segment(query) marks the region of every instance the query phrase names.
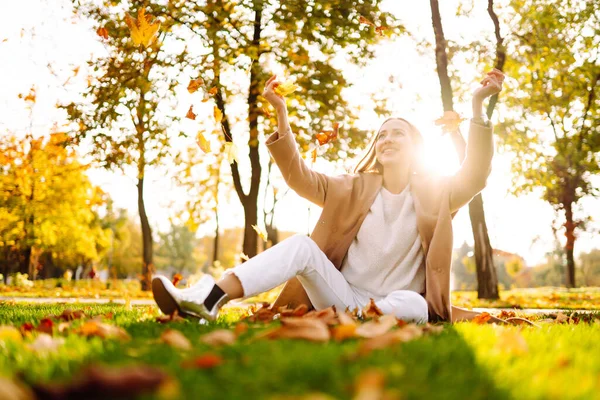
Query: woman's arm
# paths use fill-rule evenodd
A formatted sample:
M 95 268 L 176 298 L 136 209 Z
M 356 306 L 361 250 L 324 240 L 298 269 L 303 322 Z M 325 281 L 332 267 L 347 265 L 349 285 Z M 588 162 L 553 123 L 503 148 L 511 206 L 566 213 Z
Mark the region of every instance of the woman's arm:
M 473 117 L 471 122 L 464 161 L 456 174 L 450 178 L 450 212 L 454 212 L 471 201 L 473 197 L 484 189 L 488 177 L 491 172 L 491 164 L 494 151 L 492 134 L 493 130 L 491 124 L 483 119 L 483 103 L 484 99 L 501 91 L 504 77 L 501 71 L 495 69 L 488 73 L 486 78 L 481 81 L 482 86 L 474 92 L 472 104 L 473 110 Z
M 297 148 L 297 144 L 289 123 L 287 109 L 284 98 L 272 91 L 278 84 L 274 76 L 267 81 L 263 95 L 274 107 L 277 114 L 278 130 L 267 138 L 266 144 L 269 151 L 275 162 L 279 168 L 284 179 L 290 188 L 306 199 L 323 208 L 327 191 L 329 179 L 327 175 L 312 171 L 306 164 L 302 158 Z

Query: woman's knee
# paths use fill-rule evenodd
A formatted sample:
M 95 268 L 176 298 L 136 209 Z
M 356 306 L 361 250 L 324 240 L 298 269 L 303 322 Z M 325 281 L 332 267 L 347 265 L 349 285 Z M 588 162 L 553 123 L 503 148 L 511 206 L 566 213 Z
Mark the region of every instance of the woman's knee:
M 421 323 L 427 322 L 428 318 L 428 305 L 424 297 L 415 292 L 406 290 L 402 290 L 398 291 L 395 291 L 389 294 L 386 299 L 391 306 L 393 315 L 400 319 Z

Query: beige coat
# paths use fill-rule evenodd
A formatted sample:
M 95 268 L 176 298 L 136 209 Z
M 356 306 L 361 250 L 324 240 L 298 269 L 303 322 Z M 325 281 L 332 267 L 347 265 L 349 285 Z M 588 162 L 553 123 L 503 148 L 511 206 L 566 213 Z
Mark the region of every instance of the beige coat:
M 453 176 L 423 175 L 414 172 L 409 179 L 417 216 L 417 223 L 425 257 L 426 271 L 426 290 L 424 295 L 429 307 L 430 321 L 454 321 L 472 319 L 477 313 L 451 306 L 450 293 L 450 278 L 453 243 L 452 220 L 458 209 L 466 204 L 485 187 L 487 178 L 490 174 L 493 151 L 492 128 L 471 123 L 465 159 L 457 173 Z M 283 134 L 276 132 L 267 138 L 267 146 L 289 187 L 305 198 L 323 209 L 315 228 L 310 236 L 338 269 L 382 185 L 382 175 L 377 173 L 344 174 L 337 176 L 330 176 L 314 171 L 307 167 L 298 150 L 294 135 L 289 130 Z M 274 306 L 307 304 L 310 308 L 311 303 L 299 281 L 294 277 L 285 286 Z

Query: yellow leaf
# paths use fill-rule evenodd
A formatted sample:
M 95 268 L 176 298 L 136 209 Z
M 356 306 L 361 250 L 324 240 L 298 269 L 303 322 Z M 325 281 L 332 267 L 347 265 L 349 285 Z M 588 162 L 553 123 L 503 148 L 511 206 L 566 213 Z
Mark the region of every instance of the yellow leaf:
M 196 140 L 197 138 L 197 143 L 201 150 L 205 153 L 210 153 L 211 151 L 210 143 L 204 136 L 200 130 L 197 135 Z
M 294 83 L 290 81 L 287 81 L 283 83 L 274 88 L 275 93 L 276 93 L 284 97 L 292 93 L 298 89 L 298 86 L 294 84 Z
M 216 106 L 214 106 L 214 116 L 216 123 L 221 123 L 223 116 L 223 115 L 220 109 Z
M 227 159 L 229 164 L 231 164 L 235 161 L 239 163 L 238 152 L 237 146 L 232 142 L 226 142 L 224 145 L 223 152 L 225 155 Z
M 266 242 L 268 240 L 267 237 L 267 233 L 261 228 L 256 225 L 252 225 L 252 227 L 257 233 L 262 240 Z
M 461 118 L 459 114 L 453 111 L 445 111 L 444 116 L 434 121 L 436 126 L 441 125 L 444 133 L 450 133 L 458 131 L 459 124 L 465 119 Z
M 154 22 L 154 18 L 150 15 L 145 15 L 145 10 L 143 7 L 138 10 L 138 18 L 136 19 L 126 12 L 125 21 L 129 28 L 131 37 L 136 46 L 142 45 L 147 48 L 155 39 L 160 27 L 160 22 Z

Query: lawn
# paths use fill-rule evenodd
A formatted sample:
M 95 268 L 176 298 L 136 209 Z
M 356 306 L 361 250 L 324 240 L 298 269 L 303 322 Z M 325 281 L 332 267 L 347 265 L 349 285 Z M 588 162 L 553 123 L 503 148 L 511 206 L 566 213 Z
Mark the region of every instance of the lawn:
M 600 398 L 600 357 L 592 356 L 600 353 L 600 314 L 574 315 L 535 316 L 537 326 L 502 326 L 486 324 L 464 323 L 431 328 L 401 341 L 383 344 L 383 339 L 353 338 L 318 342 L 299 339 L 274 338 L 267 332 L 277 332 L 280 322 L 239 322 L 244 310 L 228 308 L 216 323 L 204 325 L 190 319 L 158 323 L 156 307 L 126 307 L 122 305 L 38 305 L 1 302 L 0 308 L 0 348 L 0 376 L 6 377 L 0 384 L 0 397 L 12 387 L 8 380 L 14 378 L 27 388 L 36 387 L 39 393 L 61 392 L 95 394 L 100 398 L 108 397 L 103 390 L 120 385 L 141 394 L 142 387 L 149 390 L 141 398 L 266 399 L 430 399 L 435 398 L 468 399 L 587 399 Z M 233 344 L 219 346 L 202 342 L 206 334 L 225 329 L 238 334 Z M 86 366 L 109 366 L 113 374 L 98 384 L 98 373 L 86 382 L 80 380 Z M 397 324 L 390 332 L 408 332 L 411 325 Z M 94 321 L 101 321 L 102 330 L 90 328 Z M 365 343 L 380 343 L 380 349 L 369 347 Z M 68 307 L 73 311 L 81 310 L 85 315 L 65 311 Z M 38 330 L 52 333 L 52 337 L 42 335 Z

